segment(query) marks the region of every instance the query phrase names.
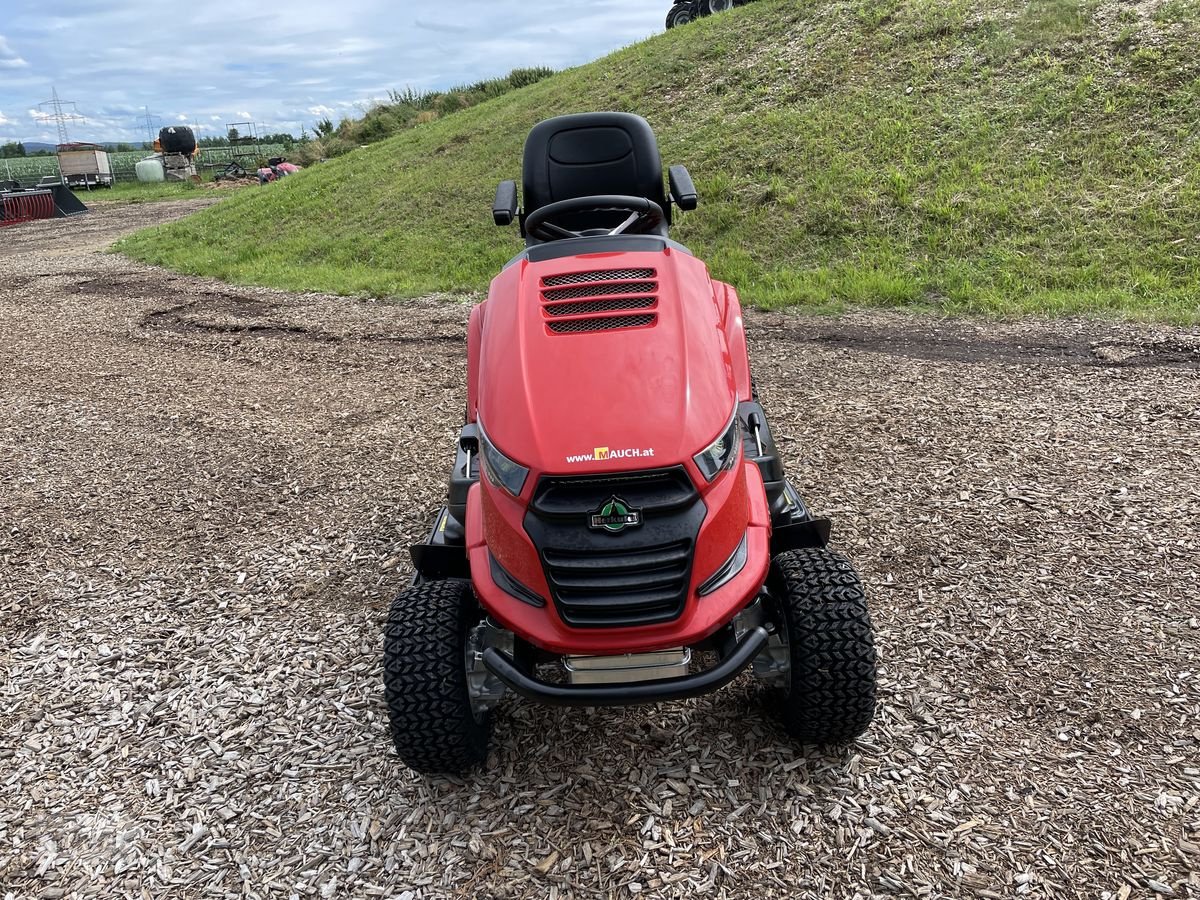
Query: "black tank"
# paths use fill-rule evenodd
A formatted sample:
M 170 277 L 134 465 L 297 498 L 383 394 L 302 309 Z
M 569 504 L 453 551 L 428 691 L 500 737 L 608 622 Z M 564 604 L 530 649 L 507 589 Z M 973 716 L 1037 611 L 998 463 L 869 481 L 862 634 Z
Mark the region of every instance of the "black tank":
M 195 151 L 197 144 L 195 135 L 191 128 L 186 126 L 170 126 L 160 129 L 159 140 L 163 153 L 176 153 L 191 156 Z

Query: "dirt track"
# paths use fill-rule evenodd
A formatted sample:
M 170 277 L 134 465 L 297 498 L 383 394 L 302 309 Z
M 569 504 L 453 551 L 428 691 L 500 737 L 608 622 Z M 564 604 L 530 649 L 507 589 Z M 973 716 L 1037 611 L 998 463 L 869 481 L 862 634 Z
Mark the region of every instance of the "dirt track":
M 195 209 L 209 200 L 98 209 L 85 218 L 0 229 L 0 830 L 0 893 L 9 896 L 410 896 L 1051 897 L 1200 896 L 1200 334 L 1172 329 L 1062 323 L 965 324 L 869 313 L 835 319 L 749 315 L 756 377 L 795 477 L 868 581 L 882 659 L 881 713 L 866 739 L 843 755 L 793 748 L 755 707 L 749 680 L 692 703 L 596 712 L 506 704 L 489 770 L 462 782 L 414 779 L 390 754 L 377 665 L 386 600 L 407 581 L 405 550 L 438 504 L 462 407 L 464 304 L 372 302 L 248 289 L 164 273 L 100 252 L 118 234 Z

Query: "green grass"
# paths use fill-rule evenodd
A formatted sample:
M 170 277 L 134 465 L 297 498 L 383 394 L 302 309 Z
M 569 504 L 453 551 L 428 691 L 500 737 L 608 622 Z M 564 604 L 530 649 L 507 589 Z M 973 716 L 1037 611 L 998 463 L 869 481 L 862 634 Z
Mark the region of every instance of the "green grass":
M 210 190 L 191 182 L 167 182 L 147 183 L 135 182 L 118 182 L 110 188 L 87 191 L 75 191 L 76 195 L 87 205 L 98 203 L 118 203 L 127 204 L 179 199 L 210 195 Z
M 764 307 L 874 305 L 989 314 L 1089 314 L 1184 321 L 1200 319 L 1200 122 L 1200 14 L 1192 0 L 1171 0 L 1140 15 L 1086 0 L 852 0 L 764 1 L 674 31 L 331 161 L 261 191 L 246 191 L 183 221 L 130 236 L 118 248 L 138 258 L 189 272 L 285 288 L 380 296 L 479 291 L 519 245 L 515 231 L 492 227 L 488 210 L 496 181 L 519 174 L 523 137 L 535 122 L 550 115 L 590 109 L 623 109 L 645 114 L 659 134 L 665 162 L 688 164 L 701 193 L 700 209 L 681 218 L 674 235 L 707 260 L 715 276 L 736 284 L 746 303 Z

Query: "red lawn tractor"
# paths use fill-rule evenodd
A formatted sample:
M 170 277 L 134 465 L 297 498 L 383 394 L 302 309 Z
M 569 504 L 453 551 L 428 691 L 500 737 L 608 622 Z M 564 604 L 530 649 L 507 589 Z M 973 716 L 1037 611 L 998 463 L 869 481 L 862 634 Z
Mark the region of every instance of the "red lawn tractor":
M 448 504 L 438 512 L 427 540 L 411 548 L 416 575 L 392 605 L 386 626 L 383 673 L 393 741 L 401 760 L 422 773 L 458 773 L 485 761 L 495 710 L 510 692 L 538 703 L 594 707 L 678 700 L 717 690 L 748 669 L 765 685 L 765 701 L 791 736 L 803 743 L 840 744 L 860 736 L 874 716 L 876 667 L 871 623 L 860 579 L 844 556 L 827 548 L 830 523 L 813 515 L 786 476 L 752 379 L 739 299 L 733 287 L 712 279 L 704 263 L 668 235 L 673 216 L 697 206 L 697 194 L 686 168 L 672 165 L 666 189 L 655 137 L 645 119 L 622 112 L 563 116 L 537 124 L 525 143 L 521 208 L 515 181 L 501 183 L 492 211 L 498 225 L 519 222 L 527 247 L 504 267 L 468 320 L 466 414 L 450 479 Z

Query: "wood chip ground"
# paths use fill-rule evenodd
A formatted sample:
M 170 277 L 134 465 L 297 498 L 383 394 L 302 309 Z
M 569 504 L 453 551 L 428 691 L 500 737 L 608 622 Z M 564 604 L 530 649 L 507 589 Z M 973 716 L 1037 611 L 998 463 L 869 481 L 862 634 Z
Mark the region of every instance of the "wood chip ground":
M 835 519 L 834 543 L 858 564 L 868 585 L 881 655 L 881 706 L 869 735 L 843 753 L 793 747 L 758 709 L 750 679 L 693 702 L 602 712 L 505 703 L 488 769 L 460 781 L 414 778 L 390 752 L 380 681 L 381 624 L 388 600 L 408 579 L 406 552 L 440 502 L 463 402 L 465 304 L 440 300 L 378 302 L 235 287 L 151 269 L 102 252 L 116 235 L 193 210 L 209 200 L 103 208 L 77 220 L 22 225 L 0 233 L 0 895 L 9 898 L 838 897 L 1200 897 L 1200 336 L 1193 330 L 1064 322 L 965 323 L 866 312 L 835 318 L 749 313 L 753 367 L 792 475 L 818 511 Z

